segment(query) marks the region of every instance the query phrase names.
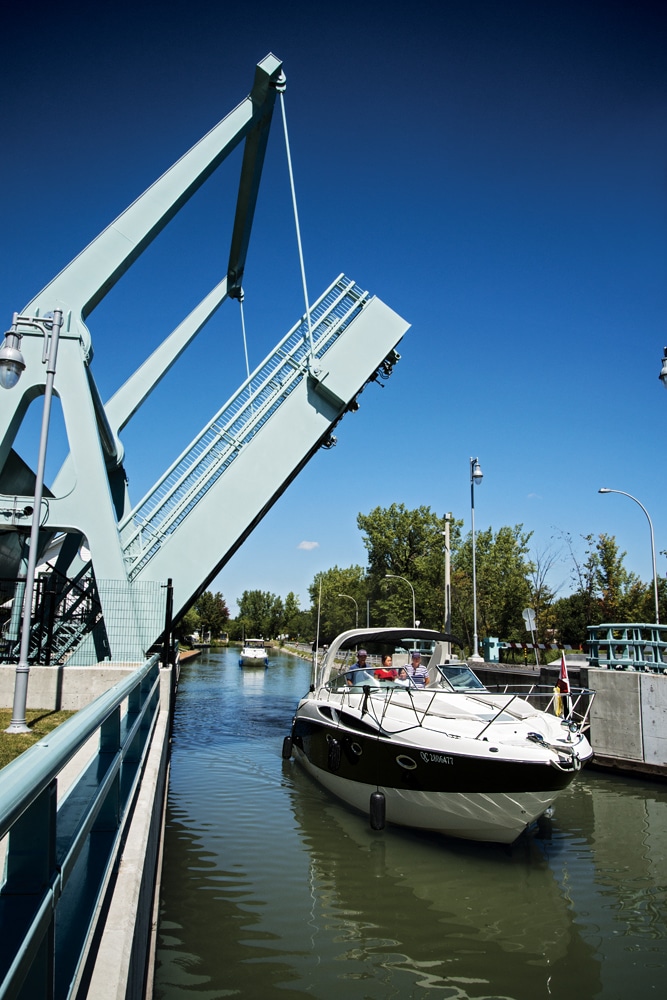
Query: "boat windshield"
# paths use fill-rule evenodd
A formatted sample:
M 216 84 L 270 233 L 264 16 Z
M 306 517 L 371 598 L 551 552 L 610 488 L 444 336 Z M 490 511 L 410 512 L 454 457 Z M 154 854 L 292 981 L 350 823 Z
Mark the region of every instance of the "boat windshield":
M 475 674 L 469 666 L 461 664 L 454 665 L 448 664 L 437 665 L 437 670 L 446 684 L 457 691 L 484 691 L 486 688 Z

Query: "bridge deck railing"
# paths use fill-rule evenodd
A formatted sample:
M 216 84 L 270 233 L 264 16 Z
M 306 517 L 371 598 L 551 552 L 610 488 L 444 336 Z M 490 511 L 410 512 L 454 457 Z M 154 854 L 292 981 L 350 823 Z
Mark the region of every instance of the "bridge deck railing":
M 630 670 L 654 672 L 667 672 L 667 625 L 640 623 L 606 623 L 588 627 L 589 662 L 591 666 L 620 670 Z
M 5 872 L 0 894 L 0 1000 L 63 1000 L 74 995 L 106 888 L 111 877 L 160 708 L 160 666 L 157 654 L 0 771 L 0 840 L 7 836 Z M 65 795 L 58 802 L 58 780 L 68 762 L 98 732 L 98 749 Z
M 241 450 L 271 417 L 308 372 L 309 352 L 307 319 L 302 317 L 252 375 L 247 379 L 119 526 L 121 541 L 130 579 L 134 579 L 159 549 L 164 538 L 174 532 L 233 461 Z M 345 330 L 368 300 L 368 293 L 341 274 L 310 309 L 314 356 L 319 361 Z

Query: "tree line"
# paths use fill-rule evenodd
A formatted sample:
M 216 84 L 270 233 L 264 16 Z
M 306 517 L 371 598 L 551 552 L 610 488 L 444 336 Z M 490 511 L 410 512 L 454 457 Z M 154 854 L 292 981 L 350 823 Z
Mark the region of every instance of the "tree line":
M 334 567 L 316 574 L 309 588 L 310 607 L 301 610 L 298 596 L 291 592 L 285 598 L 259 590 L 245 591 L 239 601 L 239 615 L 231 620 L 221 595 L 203 594 L 192 609 L 206 625 L 200 631 L 227 630 L 233 640 L 252 635 L 273 638 L 283 635 L 311 642 L 318 633 L 322 642 L 346 629 L 358 626 L 412 626 L 413 616 L 424 628 L 443 629 L 445 620 L 445 519 L 425 505 L 412 510 L 399 503 L 358 514 L 357 522 L 367 553 L 367 566 Z M 530 551 L 531 533 L 520 524 L 475 531 L 478 636 L 517 642 L 530 641 L 521 612 L 527 607 L 534 608 L 538 642 L 584 646 L 589 625 L 624 621 L 651 622 L 655 620 L 653 581 L 646 583 L 626 569 L 614 535 L 588 535 L 577 541 L 584 551 L 580 554 L 572 537 L 564 533 L 545 551 Z M 449 520 L 452 632 L 469 652 L 473 641 L 472 534 L 462 535 L 463 521 Z M 569 569 L 569 595 L 560 597 L 548 579 L 563 558 Z M 667 620 L 667 580 L 658 580 L 661 619 Z

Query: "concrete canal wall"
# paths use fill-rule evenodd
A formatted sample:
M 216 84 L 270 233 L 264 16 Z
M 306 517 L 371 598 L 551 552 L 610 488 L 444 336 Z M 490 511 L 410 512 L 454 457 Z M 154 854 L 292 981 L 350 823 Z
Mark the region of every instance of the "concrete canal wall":
M 596 766 L 658 777 L 667 777 L 667 675 L 660 674 L 589 668 L 586 672 L 588 686 L 597 692 L 591 711 L 591 729 Z
M 97 697 L 107 691 L 136 668 L 136 664 L 120 665 L 102 664 L 98 666 L 86 667 L 57 667 L 33 666 L 30 670 L 27 697 L 27 708 L 54 711 L 64 710 L 77 711 L 89 704 Z M 12 708 L 16 672 L 14 665 L 2 665 L 0 669 L 0 707 Z

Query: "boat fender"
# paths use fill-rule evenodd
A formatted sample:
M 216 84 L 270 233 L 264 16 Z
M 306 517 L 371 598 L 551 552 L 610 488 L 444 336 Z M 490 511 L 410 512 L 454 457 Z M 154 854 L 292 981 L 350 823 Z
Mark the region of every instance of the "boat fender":
M 336 771 L 339 769 L 341 761 L 341 746 L 339 741 L 333 738 L 329 740 L 327 761 L 329 770 Z
M 282 750 L 282 759 L 290 759 L 292 752 L 293 741 L 291 736 L 286 736 L 283 741 Z
M 386 803 L 385 796 L 382 792 L 376 791 L 370 794 L 370 825 L 372 830 L 378 831 L 383 830 L 385 826 L 386 808 Z

